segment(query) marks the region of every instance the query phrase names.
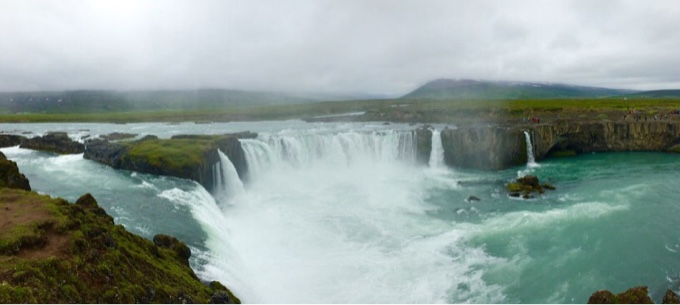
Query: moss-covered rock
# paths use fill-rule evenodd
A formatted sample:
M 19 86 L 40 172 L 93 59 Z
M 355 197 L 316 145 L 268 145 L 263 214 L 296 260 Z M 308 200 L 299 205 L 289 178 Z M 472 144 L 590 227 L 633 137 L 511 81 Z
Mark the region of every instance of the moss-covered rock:
M 680 304 L 680 300 L 676 294 L 670 289 L 667 289 L 667 290 L 662 300 L 662 304 Z
M 588 301 L 588 304 L 651 304 L 653 303 L 651 299 L 648 294 L 647 286 L 637 286 L 629 289 L 622 293 L 615 295 L 612 292 L 605 290 L 598 291 L 592 294 Z
M 209 286 L 201 282 L 189 266 L 188 259 L 191 253 L 188 247 L 176 238 L 165 235 L 158 235 L 154 242 L 128 232 L 121 225 L 115 225 L 112 218 L 101 208 L 90 194 L 83 195 L 73 204 L 58 198 L 53 198 L 25 190 L 0 187 L 0 280 L 0 303 L 177 303 L 240 302 L 227 288 L 216 282 Z
M 16 163 L 12 161 L 7 159 L 5 155 L 0 151 L 0 188 L 14 188 L 31 191 L 29 180 L 20 172 Z
M 519 197 L 521 193 L 524 199 L 534 198 L 533 193 L 543 194 L 545 189 L 550 190 L 554 190 L 556 189 L 553 185 L 548 183 L 540 184 L 539 180 L 536 176 L 530 175 L 526 175 L 526 176 L 518 178 L 515 182 L 511 182 L 506 185 L 506 189 L 511 197 Z
M 219 162 L 218 149 L 223 151 L 232 162 L 241 180 L 245 179 L 248 170 L 244 152 L 238 138 L 251 138 L 258 135 L 248 132 L 241 133 L 222 135 L 180 135 L 174 136 L 170 139 L 159 139 L 155 137 L 146 137 L 137 141 L 123 143 L 119 142 L 115 143 L 99 139 L 87 141 L 84 158 L 106 164 L 118 169 L 123 169 L 158 175 L 164 175 L 193 180 L 203 185 L 206 189 L 211 190 L 214 184 L 213 166 Z
M 90 194 L 83 195 L 75 204 L 26 191 L 5 188 L 0 190 L 0 213 L 3 219 L 13 219 L 14 223 L 0 233 L 0 282 L 0 303 L 36 302 L 41 303 L 195 303 L 209 303 L 217 291 L 229 291 L 220 284 L 219 289 L 211 288 L 200 281 L 188 265 L 187 259 L 190 254 L 185 244 L 170 236 L 164 236 L 160 247 L 148 240 L 128 232 L 121 225 L 114 225 L 112 219 L 97 204 Z M 227 293 L 227 297 L 219 300 L 232 302 L 238 300 Z

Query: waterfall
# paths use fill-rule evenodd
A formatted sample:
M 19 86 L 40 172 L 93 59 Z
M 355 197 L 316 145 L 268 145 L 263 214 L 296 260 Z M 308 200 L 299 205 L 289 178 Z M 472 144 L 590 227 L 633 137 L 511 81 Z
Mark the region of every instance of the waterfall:
M 221 150 L 217 150 L 221 161 L 213 167 L 214 184 L 214 188 L 215 197 L 219 199 L 232 199 L 236 197 L 244 195 L 244 187 L 233 164 L 225 154 Z
M 444 150 L 442 144 L 440 131 L 434 129 L 432 132 L 432 146 L 431 153 L 429 161 L 429 166 L 432 168 L 441 168 L 444 164 Z
M 528 131 L 524 131 L 526 145 L 527 155 L 527 166 L 530 167 L 535 167 L 540 166 L 536 163 L 534 155 L 533 147 L 530 134 Z
M 282 134 L 276 134 L 272 135 L 262 134 L 256 139 L 245 139 L 241 140 L 248 164 L 250 174 L 256 178 L 268 169 L 284 167 L 295 169 L 305 168 L 313 165 L 326 164 L 340 165 L 342 167 L 347 167 L 377 163 L 403 162 L 409 164 L 415 164 L 416 149 L 415 144 L 415 136 L 413 132 L 407 131 L 383 130 L 384 131 L 361 132 L 351 131 L 336 133 L 309 133 L 292 135 Z

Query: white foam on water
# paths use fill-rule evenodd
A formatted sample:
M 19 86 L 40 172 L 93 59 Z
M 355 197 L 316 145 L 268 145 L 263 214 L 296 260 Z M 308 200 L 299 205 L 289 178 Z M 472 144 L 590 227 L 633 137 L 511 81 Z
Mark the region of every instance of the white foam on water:
M 425 202 L 427 189 L 431 184 L 456 183 L 445 177 L 432 177 L 429 169 L 415 166 L 413 135 L 409 132 L 310 134 L 299 136 L 284 133 L 277 135 L 266 135 L 255 139 L 242 141 L 252 180 L 236 204 L 225 204 L 219 196 L 216 201 L 199 192 L 165 191 L 160 195 L 175 201 L 183 201 L 190 205 L 195 218 L 202 224 L 209 236 L 207 245 L 210 250 L 202 276 L 221 280 L 246 302 L 283 303 L 313 303 L 318 302 L 341 303 L 396 303 L 503 302 L 502 287 L 484 284 L 482 267 L 500 259 L 490 257 L 480 248 L 466 246 L 460 242 L 466 233 L 452 228 L 450 223 L 432 218 L 426 213 L 434 208 Z

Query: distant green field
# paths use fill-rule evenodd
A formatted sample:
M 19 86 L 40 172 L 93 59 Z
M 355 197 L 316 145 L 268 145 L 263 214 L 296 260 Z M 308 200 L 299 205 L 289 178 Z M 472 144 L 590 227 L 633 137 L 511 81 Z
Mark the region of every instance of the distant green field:
M 280 105 L 233 106 L 211 109 L 165 110 L 114 112 L 72 113 L 44 113 L 0 114 L 0 122 L 111 122 L 115 123 L 138 122 L 220 121 L 274 120 L 312 117 L 362 111 L 390 113 L 399 112 L 421 114 L 426 122 L 430 116 L 438 116 L 440 121 L 452 117 L 478 116 L 517 117 L 529 112 L 536 113 L 567 114 L 588 111 L 619 111 L 624 114 L 629 108 L 648 113 L 680 109 L 680 99 L 675 98 L 659 99 L 611 99 L 603 98 L 601 99 L 491 100 L 414 100 L 392 99 L 344 101 Z

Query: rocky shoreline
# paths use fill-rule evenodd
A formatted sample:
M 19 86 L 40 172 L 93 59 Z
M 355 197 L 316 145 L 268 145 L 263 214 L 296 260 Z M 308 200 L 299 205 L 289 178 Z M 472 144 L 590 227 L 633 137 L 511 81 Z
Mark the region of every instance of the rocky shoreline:
M 0 153 L 0 262 L 0 303 L 240 303 L 239 299 L 219 282 L 202 283 L 188 264 L 191 251 L 187 245 L 173 237 L 161 234 L 156 235 L 151 241 L 130 233 L 122 225 L 115 225 L 112 218 L 101 208 L 90 194 L 85 194 L 74 203 L 31 192 L 28 180 L 19 171 L 16 164 Z

